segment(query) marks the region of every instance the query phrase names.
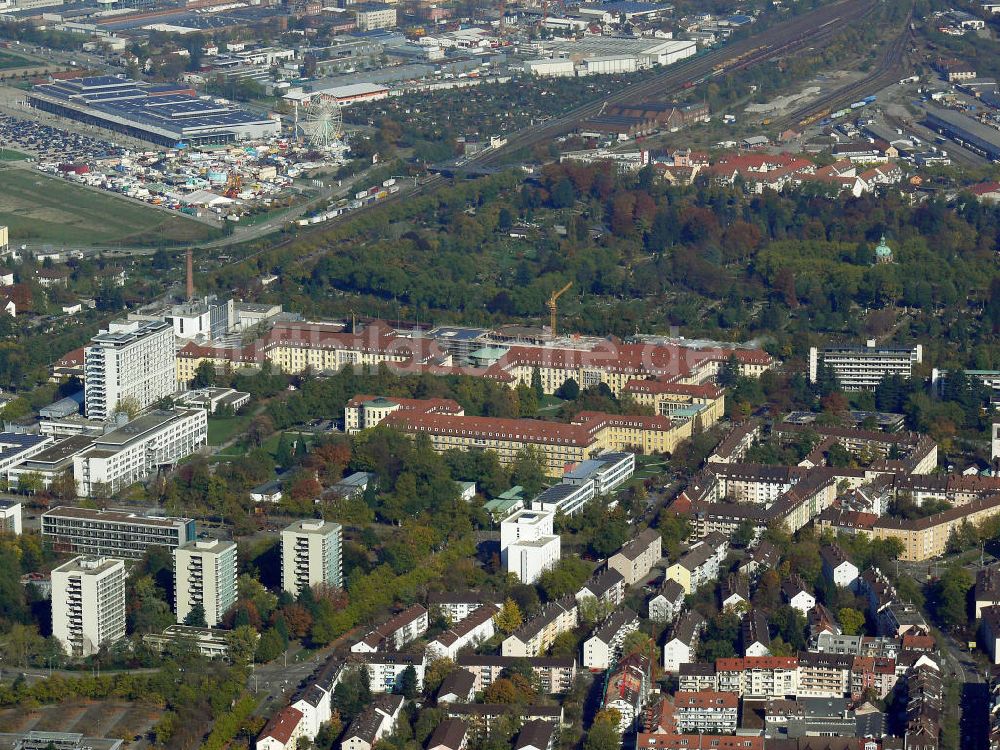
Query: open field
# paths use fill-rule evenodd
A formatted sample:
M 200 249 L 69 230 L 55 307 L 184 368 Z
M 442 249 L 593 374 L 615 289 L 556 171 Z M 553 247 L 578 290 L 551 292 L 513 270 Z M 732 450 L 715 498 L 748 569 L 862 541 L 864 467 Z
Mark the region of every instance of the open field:
M 218 446 L 223 444 L 238 434 L 246 430 L 250 421 L 250 416 L 234 416 L 232 417 L 210 417 L 208 420 L 208 444 L 214 446 Z
M 37 65 L 37 63 L 20 56 L 9 53 L 4 51 L 0 51 L 0 69 L 9 69 L 25 67 L 31 67 Z
M 9 226 L 11 243 L 26 241 L 99 245 L 116 243 L 143 244 L 174 244 L 203 241 L 216 235 L 213 229 L 193 220 L 128 201 L 111 194 L 98 192 L 31 170 L 0 166 L 0 223 Z
M 20 161 L 28 158 L 27 155 L 20 152 L 4 148 L 0 148 L 0 162 L 9 161 Z

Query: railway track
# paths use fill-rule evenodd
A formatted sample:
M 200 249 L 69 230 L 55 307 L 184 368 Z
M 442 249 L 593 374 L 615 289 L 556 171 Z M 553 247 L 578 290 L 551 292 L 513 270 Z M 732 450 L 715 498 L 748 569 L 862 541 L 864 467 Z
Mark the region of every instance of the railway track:
M 833 112 L 854 102 L 867 95 L 903 78 L 909 73 L 906 52 L 913 41 L 913 35 L 907 18 L 905 30 L 896 37 L 880 58 L 874 69 L 863 78 L 826 94 L 787 115 L 774 119 L 771 124 L 779 129 L 790 126 L 805 127 Z
M 749 68 L 775 59 L 839 33 L 845 25 L 863 18 L 875 7 L 875 2 L 849 1 L 825 7 L 799 18 L 781 23 L 758 35 L 673 65 L 659 75 L 627 87 L 621 91 L 581 106 L 541 125 L 526 129 L 510 137 L 506 146 L 471 159 L 469 165 L 486 166 L 496 164 L 511 152 L 538 144 L 571 131 L 582 122 L 599 114 L 607 105 L 658 100 L 675 96 L 714 77 Z

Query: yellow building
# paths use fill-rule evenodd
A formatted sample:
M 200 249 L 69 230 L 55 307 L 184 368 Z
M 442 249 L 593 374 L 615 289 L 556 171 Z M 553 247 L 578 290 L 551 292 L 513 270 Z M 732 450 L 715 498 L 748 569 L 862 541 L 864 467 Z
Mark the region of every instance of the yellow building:
M 493 450 L 504 464 L 513 463 L 521 452 L 528 448 L 540 451 L 545 457 L 547 472 L 553 476 L 561 476 L 567 467 L 607 451 L 631 450 L 643 453 L 668 453 L 674 451 L 678 443 L 691 436 L 692 420 L 680 422 L 661 416 L 631 416 L 582 411 L 571 424 L 549 422 L 532 419 L 510 419 L 465 416 L 456 403 L 446 400 L 385 399 L 378 397 L 359 396 L 349 402 L 345 410 L 345 426 L 350 433 L 384 424 L 412 434 L 426 434 L 436 450 L 469 449 Z
M 877 539 L 898 538 L 903 543 L 904 549 L 901 560 L 917 562 L 940 556 L 944 553 L 953 530 L 957 530 L 965 522 L 975 525 L 1000 513 L 1000 494 L 974 500 L 965 505 L 957 507 L 923 518 L 911 520 L 882 517 L 872 527 L 872 535 Z

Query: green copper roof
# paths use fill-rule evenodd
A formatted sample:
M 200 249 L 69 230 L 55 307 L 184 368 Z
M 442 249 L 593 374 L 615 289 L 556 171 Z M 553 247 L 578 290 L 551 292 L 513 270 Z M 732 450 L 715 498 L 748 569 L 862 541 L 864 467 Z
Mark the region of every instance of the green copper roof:
M 881 257 L 892 257 L 892 252 L 891 248 L 887 245 L 885 236 L 883 234 L 879 244 L 875 250 L 876 256 Z

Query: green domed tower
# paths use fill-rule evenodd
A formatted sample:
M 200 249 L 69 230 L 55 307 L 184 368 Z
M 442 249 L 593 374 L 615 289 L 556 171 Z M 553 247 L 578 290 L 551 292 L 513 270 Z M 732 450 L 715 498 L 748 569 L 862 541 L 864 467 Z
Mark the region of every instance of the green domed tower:
M 883 234 L 879 244 L 875 249 L 875 264 L 885 264 L 893 262 L 893 253 L 890 247 L 887 245 L 885 236 Z

